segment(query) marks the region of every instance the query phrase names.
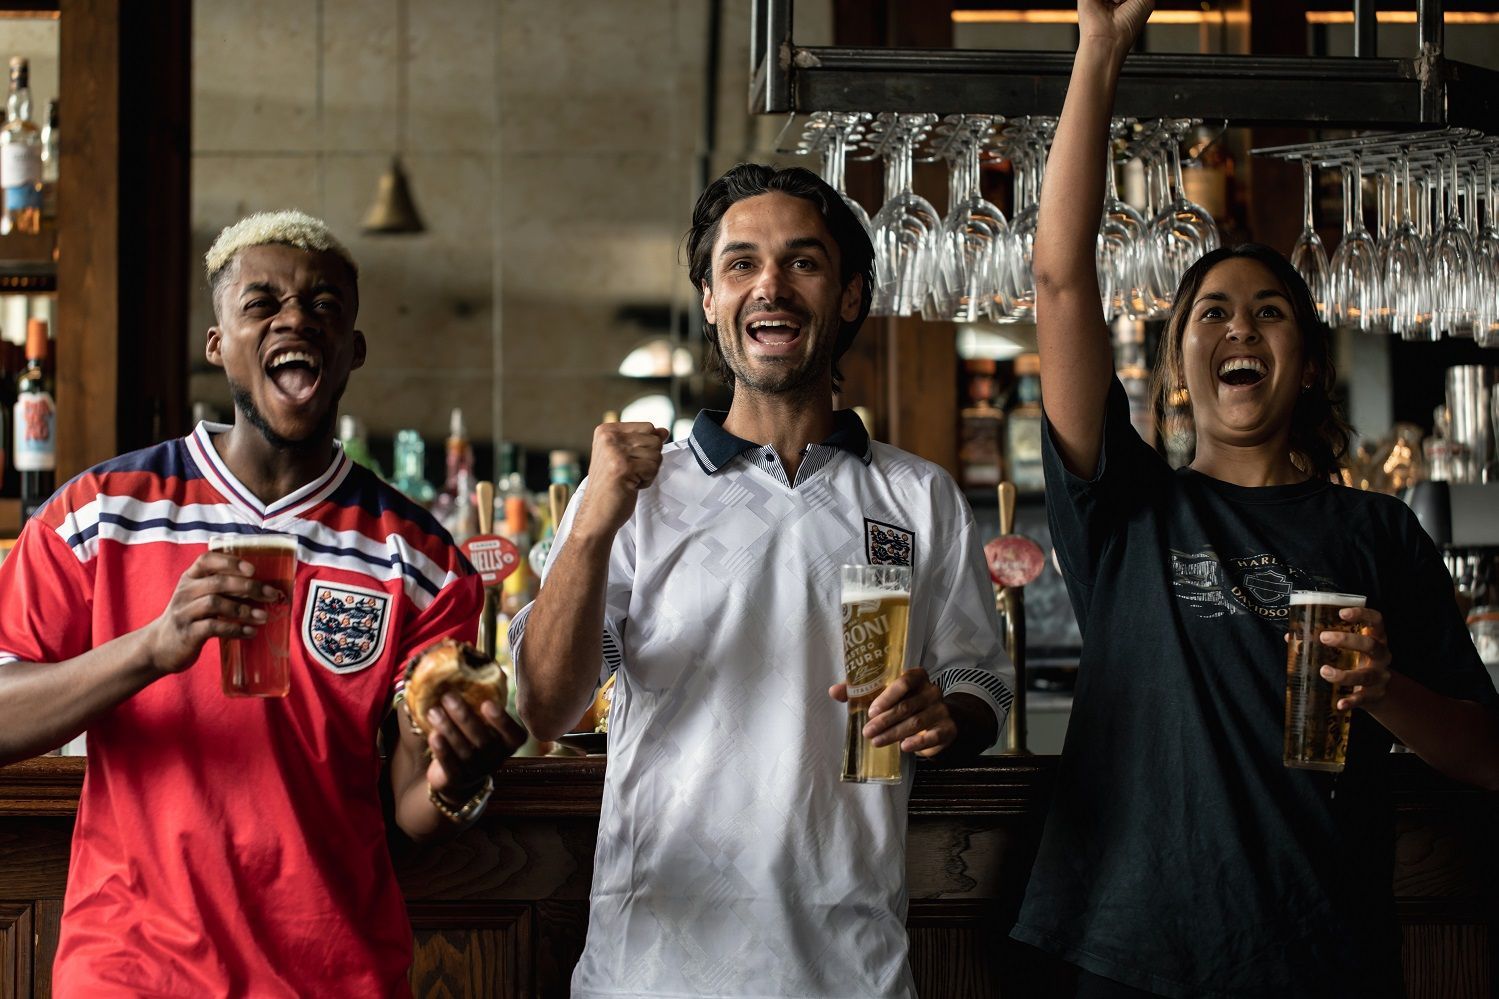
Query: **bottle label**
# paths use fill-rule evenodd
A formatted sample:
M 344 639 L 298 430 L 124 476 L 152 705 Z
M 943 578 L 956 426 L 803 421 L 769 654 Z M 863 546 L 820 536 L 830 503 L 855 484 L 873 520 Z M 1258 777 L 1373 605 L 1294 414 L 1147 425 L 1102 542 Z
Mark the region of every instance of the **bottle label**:
M 55 470 L 56 461 L 55 440 L 55 406 L 52 396 L 46 392 L 28 392 L 20 395 L 15 405 L 14 434 L 14 465 L 19 472 Z
M 13 188 L 35 188 L 42 178 L 42 166 L 39 146 L 13 142 L 0 145 L 0 186 L 5 189 L 8 202 Z M 33 190 L 33 195 L 39 199 L 41 192 Z

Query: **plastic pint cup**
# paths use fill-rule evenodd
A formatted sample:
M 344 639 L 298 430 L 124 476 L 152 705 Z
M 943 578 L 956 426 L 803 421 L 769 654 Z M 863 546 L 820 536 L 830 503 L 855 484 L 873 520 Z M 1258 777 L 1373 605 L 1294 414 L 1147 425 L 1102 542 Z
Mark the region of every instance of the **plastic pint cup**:
M 285 534 L 223 534 L 210 537 L 209 550 L 234 555 L 254 566 L 254 578 L 277 589 L 284 596 L 275 603 L 255 603 L 267 612 L 267 620 L 256 625 L 256 634 L 246 638 L 220 638 L 221 680 L 223 692 L 230 697 L 285 697 L 290 687 L 289 652 L 292 596 L 297 565 L 297 537 Z
M 875 747 L 861 733 L 869 718 L 869 707 L 886 686 L 900 676 L 905 667 L 905 651 L 910 598 L 910 568 L 901 566 L 845 565 L 841 571 L 841 612 L 849 713 L 841 781 L 867 783 L 901 783 L 902 777 L 900 744 Z
M 1359 624 L 1344 621 L 1338 616 L 1344 608 L 1365 606 L 1365 595 L 1293 590 L 1289 599 L 1289 633 L 1285 711 L 1284 764 L 1289 767 L 1338 772 L 1345 766 L 1351 711 L 1338 711 L 1335 704 L 1353 688 L 1332 683 L 1320 676 L 1321 667 L 1330 665 L 1342 671 L 1357 668 L 1359 652 L 1323 645 L 1319 637 L 1323 631 L 1357 632 Z

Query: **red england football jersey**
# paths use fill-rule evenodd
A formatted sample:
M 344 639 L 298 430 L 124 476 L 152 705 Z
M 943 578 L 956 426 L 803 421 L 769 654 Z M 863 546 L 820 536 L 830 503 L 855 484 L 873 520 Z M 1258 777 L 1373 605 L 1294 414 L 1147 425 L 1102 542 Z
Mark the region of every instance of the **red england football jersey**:
M 98 720 L 87 732 L 88 765 L 73 843 L 54 987 L 57 996 L 405 996 L 413 940 L 387 848 L 378 785 L 377 733 L 408 657 L 444 635 L 473 641 L 482 600 L 479 579 L 431 516 L 339 452 L 325 474 L 285 498 L 263 505 L 229 473 L 210 440 L 223 427 L 200 425 L 193 435 L 108 461 L 66 484 L 28 524 L 0 571 L 0 661 L 60 662 L 144 626 L 162 614 L 180 577 L 216 533 L 288 532 L 298 537 L 298 567 L 291 607 L 291 690 L 285 698 L 228 698 L 221 692 L 218 641 L 210 640 L 190 669 L 155 682 Z

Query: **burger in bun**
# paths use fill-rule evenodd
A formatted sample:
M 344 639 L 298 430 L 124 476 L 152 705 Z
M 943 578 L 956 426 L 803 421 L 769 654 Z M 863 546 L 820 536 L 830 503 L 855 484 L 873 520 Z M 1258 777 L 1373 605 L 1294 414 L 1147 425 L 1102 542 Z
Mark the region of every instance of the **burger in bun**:
M 443 696 L 450 692 L 459 697 L 477 714 L 485 701 L 497 699 L 503 706 L 507 693 L 506 677 L 499 665 L 470 645 L 450 639 L 443 639 L 417 655 L 407 666 L 405 696 L 409 715 L 417 731 L 426 736 L 431 730 L 427 715 L 430 709 L 441 704 Z

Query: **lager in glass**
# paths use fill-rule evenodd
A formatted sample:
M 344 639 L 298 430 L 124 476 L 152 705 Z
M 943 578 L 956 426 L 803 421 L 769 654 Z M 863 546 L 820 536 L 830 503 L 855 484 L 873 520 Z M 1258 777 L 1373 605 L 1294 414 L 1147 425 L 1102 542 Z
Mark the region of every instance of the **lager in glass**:
M 254 603 L 267 612 L 267 620 L 256 625 L 256 634 L 247 638 L 220 638 L 221 683 L 224 694 L 233 697 L 285 697 L 290 687 L 289 651 L 292 599 L 297 565 L 297 537 L 284 534 L 226 534 L 210 537 L 209 550 L 230 554 L 254 565 L 254 580 L 272 586 L 284 595 L 276 603 Z
M 1352 687 L 1329 682 L 1320 675 L 1321 667 L 1329 665 L 1342 671 L 1357 668 L 1360 653 L 1324 645 L 1318 638 L 1323 631 L 1357 632 L 1359 624 L 1342 620 L 1338 614 L 1346 607 L 1364 607 L 1366 598 L 1362 595 L 1293 590 L 1289 598 L 1289 638 L 1285 708 L 1284 764 L 1289 767 L 1339 772 L 1344 768 L 1351 712 L 1335 710 L 1338 701 L 1352 692 Z
M 841 780 L 851 782 L 898 783 L 902 780 L 900 744 L 874 747 L 862 732 L 869 719 L 869 707 L 886 686 L 900 676 L 905 667 L 905 653 L 910 596 L 910 568 L 902 566 L 843 565 L 841 575 L 841 610 L 849 715 Z

